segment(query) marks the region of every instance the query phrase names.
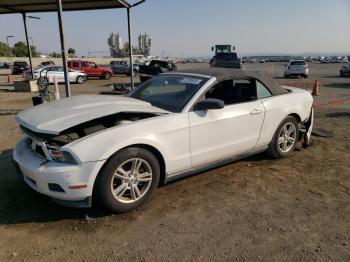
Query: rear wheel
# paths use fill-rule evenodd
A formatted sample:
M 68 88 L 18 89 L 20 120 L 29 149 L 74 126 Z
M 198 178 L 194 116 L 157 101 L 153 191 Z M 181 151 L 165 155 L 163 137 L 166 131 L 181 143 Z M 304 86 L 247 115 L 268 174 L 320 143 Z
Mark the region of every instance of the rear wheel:
M 83 84 L 84 82 L 84 77 L 82 76 L 78 76 L 76 79 L 76 83 L 79 84 Z
M 108 80 L 112 77 L 111 73 L 107 72 L 105 72 L 103 76 L 104 79 Z
M 130 211 L 140 206 L 152 197 L 158 185 L 160 176 L 160 169 L 159 164 L 155 156 L 150 152 L 142 148 L 134 147 L 130 147 L 122 150 L 111 157 L 103 168 L 96 182 L 95 189 L 96 197 L 102 205 L 114 212 L 121 213 Z
M 268 148 L 268 154 L 275 158 L 282 158 L 286 157 L 292 153 L 297 145 L 299 133 L 299 125 L 296 119 L 291 116 L 287 116 L 282 122 L 277 129 L 271 142 Z

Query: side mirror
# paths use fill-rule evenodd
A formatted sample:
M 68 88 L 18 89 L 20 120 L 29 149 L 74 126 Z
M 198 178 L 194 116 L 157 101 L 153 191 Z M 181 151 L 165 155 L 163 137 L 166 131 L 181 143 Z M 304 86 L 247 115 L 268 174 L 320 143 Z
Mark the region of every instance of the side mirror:
M 193 108 L 194 111 L 202 111 L 214 109 L 220 109 L 224 108 L 225 104 L 224 101 L 223 101 L 219 99 L 209 98 L 195 104 Z
M 212 47 L 211 50 L 214 51 L 214 47 Z

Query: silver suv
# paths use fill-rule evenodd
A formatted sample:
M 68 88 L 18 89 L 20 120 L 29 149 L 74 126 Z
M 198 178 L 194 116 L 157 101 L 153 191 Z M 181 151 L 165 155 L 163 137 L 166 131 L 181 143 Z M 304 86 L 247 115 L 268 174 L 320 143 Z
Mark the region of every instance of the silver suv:
M 284 75 L 285 78 L 288 78 L 292 76 L 300 76 L 306 78 L 308 77 L 309 73 L 309 69 L 307 64 L 305 60 L 297 60 L 291 59 L 288 64 L 285 68 Z

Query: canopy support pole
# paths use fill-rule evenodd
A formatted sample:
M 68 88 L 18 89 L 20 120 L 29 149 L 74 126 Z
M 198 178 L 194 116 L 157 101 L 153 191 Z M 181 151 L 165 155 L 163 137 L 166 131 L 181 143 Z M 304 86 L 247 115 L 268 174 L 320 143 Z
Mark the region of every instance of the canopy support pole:
M 59 25 L 60 41 L 61 45 L 61 52 L 63 65 L 64 71 L 65 89 L 66 97 L 70 97 L 71 96 L 70 87 L 70 83 L 68 77 L 68 70 L 66 56 L 65 44 L 64 37 L 63 25 L 62 12 L 62 4 L 61 0 L 56 0 L 57 10 L 58 19 Z
M 23 23 L 24 24 L 25 34 L 27 47 L 29 58 L 30 67 L 31 73 L 31 78 L 34 79 L 34 74 L 32 60 L 32 56 L 31 47 L 29 43 L 28 33 L 27 26 L 27 18 L 25 13 L 22 13 Z
M 134 73 L 133 66 L 133 54 L 132 45 L 131 28 L 131 22 L 130 13 L 131 9 L 129 6 L 127 9 L 128 31 L 129 47 L 129 54 L 130 72 L 130 76 L 131 88 L 134 89 L 134 80 L 133 71 Z

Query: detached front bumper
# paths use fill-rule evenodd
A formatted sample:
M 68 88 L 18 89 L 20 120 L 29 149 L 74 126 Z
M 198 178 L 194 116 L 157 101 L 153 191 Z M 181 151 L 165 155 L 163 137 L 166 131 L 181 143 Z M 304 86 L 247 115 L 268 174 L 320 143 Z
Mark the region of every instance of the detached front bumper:
M 38 192 L 57 200 L 58 203 L 64 204 L 68 201 L 78 202 L 78 206 L 82 206 L 81 204 L 89 201 L 92 195 L 93 185 L 89 184 L 89 179 L 97 162 L 81 163 L 76 165 L 61 163 L 53 161 L 47 161 L 47 159 L 31 149 L 29 139 L 25 137 L 18 142 L 13 152 L 13 159 L 18 166 L 23 176 L 24 181 L 33 189 Z M 76 187 L 79 186 L 81 187 L 76 189 L 70 187 Z M 73 203 L 65 205 L 74 206 Z

